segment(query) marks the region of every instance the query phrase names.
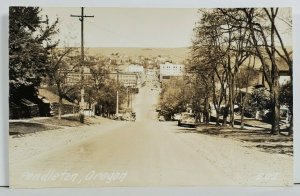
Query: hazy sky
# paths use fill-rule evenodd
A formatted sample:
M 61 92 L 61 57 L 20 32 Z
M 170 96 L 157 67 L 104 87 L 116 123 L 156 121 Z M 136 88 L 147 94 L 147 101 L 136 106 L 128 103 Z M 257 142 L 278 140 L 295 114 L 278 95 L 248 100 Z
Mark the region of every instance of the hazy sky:
M 192 33 L 195 23 L 198 20 L 199 16 L 196 9 L 184 9 L 132 8 L 85 8 L 85 15 L 94 15 L 94 18 L 87 18 L 84 23 L 85 27 L 84 38 L 86 47 L 183 47 L 190 46 Z M 61 41 L 61 45 L 74 46 L 80 46 L 80 21 L 76 18 L 69 17 L 72 14 L 80 15 L 82 9 L 78 8 L 42 8 L 43 10 L 41 14 L 48 15 L 51 20 L 53 20 L 58 17 L 60 20 L 59 28 L 60 30 L 59 37 Z
M 86 18 L 84 25 L 85 25 L 84 38 L 86 47 L 186 47 L 191 45 L 191 41 L 193 29 L 200 16 L 196 9 L 162 8 L 87 8 L 85 10 L 85 15 L 94 15 L 94 18 Z M 69 17 L 71 14 L 80 15 L 82 8 L 54 7 L 43 7 L 41 15 L 48 15 L 50 20 L 54 21 L 56 18 L 60 18 L 59 29 L 60 31 L 58 37 L 61 41 L 61 46 L 80 46 L 80 22 L 78 18 Z M 292 38 L 290 30 L 284 22 L 278 20 L 278 24 L 282 33 L 282 37 L 287 45 L 292 45 Z M 284 18 L 292 13 L 287 9 L 281 9 L 280 14 L 280 18 Z

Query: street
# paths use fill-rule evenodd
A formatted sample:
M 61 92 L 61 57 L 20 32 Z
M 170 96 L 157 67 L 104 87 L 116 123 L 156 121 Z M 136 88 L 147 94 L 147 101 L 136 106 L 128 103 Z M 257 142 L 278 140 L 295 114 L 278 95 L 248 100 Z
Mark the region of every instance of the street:
M 232 185 L 283 185 L 288 185 L 292 183 L 292 157 L 282 154 L 270 154 L 246 147 L 242 142 L 224 138 L 218 138 L 197 133 L 190 128 L 178 127 L 176 121 L 168 121 L 162 122 L 158 121 L 155 106 L 158 99 L 159 91 L 146 86 L 135 96 L 133 106 L 138 118 L 135 122 L 115 121 L 110 120 L 105 123 L 92 126 L 79 127 L 73 134 L 71 129 L 61 131 L 64 138 L 59 138 L 59 134 L 54 134 L 50 141 L 48 133 L 33 134 L 24 139 L 10 137 L 11 153 L 10 162 L 10 186 L 15 187 L 88 187 L 113 186 L 172 186 L 176 185 L 187 186 L 199 185 L 203 186 Z M 57 143 L 69 139 L 70 143 L 62 143 L 56 146 L 50 143 Z M 83 130 L 87 131 L 85 136 L 79 134 Z M 41 151 L 35 150 L 41 146 L 45 149 Z M 42 138 L 48 137 L 48 141 Z

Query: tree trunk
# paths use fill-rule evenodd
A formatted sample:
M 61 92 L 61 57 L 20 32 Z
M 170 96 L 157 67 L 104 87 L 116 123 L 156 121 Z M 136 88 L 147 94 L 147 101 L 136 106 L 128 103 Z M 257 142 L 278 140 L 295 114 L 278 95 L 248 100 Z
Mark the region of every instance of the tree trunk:
M 230 106 L 226 105 L 223 112 L 223 120 L 222 125 L 225 126 L 227 125 L 227 119 L 229 111 L 229 107 Z
M 289 133 L 290 136 L 293 135 L 293 116 L 291 113 L 290 117 L 289 122 L 290 120 Z
M 234 74 L 231 79 L 231 87 L 230 91 L 231 89 L 230 96 L 231 97 L 230 100 L 230 125 L 232 127 L 234 127 L 234 103 L 235 91 L 234 93 L 235 89 L 235 79 Z
M 280 129 L 280 124 L 279 126 L 280 120 L 280 111 L 279 94 L 279 88 L 278 79 L 275 79 L 274 82 L 274 84 L 272 92 L 272 110 L 273 116 L 272 129 L 271 133 L 275 135 L 279 135 Z
M 239 128 L 244 129 L 244 107 L 242 107 L 241 114 L 241 127 Z
M 204 114 L 205 118 L 205 124 L 208 124 L 210 122 L 209 111 L 209 106 L 208 99 L 209 98 L 205 97 L 205 106 L 204 110 L 205 116 Z
M 222 126 L 226 126 L 227 124 L 227 115 L 223 115 L 223 119 Z
M 245 105 L 247 101 L 248 91 L 248 85 L 246 88 L 246 93 L 244 97 L 242 98 L 241 111 L 241 127 L 239 128 L 244 129 L 244 117 L 245 109 Z M 248 78 L 247 79 L 248 81 Z
M 219 115 L 220 115 L 218 110 L 216 110 L 216 126 L 220 126 L 220 121 L 219 123 L 220 118 Z
M 59 99 L 58 112 L 58 119 L 61 119 L 62 113 L 62 96 L 59 95 Z

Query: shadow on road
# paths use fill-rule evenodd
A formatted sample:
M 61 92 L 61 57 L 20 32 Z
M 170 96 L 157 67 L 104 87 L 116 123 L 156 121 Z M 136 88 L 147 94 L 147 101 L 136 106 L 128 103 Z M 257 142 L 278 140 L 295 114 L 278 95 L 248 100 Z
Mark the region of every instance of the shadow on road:
M 243 146 L 249 148 L 256 148 L 264 152 L 276 154 L 285 154 L 293 157 L 293 136 L 283 135 L 285 134 L 275 135 L 271 135 L 269 129 L 250 130 L 234 128 L 226 127 L 218 127 L 211 125 L 202 125 L 196 128 L 180 127 L 176 127 L 176 133 L 180 134 L 184 133 L 185 134 L 198 134 L 209 135 L 215 137 L 228 138 L 236 140 L 243 142 Z

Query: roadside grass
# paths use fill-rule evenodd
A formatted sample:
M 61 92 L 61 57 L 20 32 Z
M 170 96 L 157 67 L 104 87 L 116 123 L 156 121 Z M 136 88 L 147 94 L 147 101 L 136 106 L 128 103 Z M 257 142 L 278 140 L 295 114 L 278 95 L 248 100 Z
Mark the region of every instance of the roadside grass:
M 34 133 L 42 131 L 52 130 L 59 129 L 67 127 L 77 127 L 85 125 L 95 124 L 100 122 L 99 118 L 96 118 L 86 117 L 84 123 L 81 123 L 78 116 L 63 116 L 61 120 L 56 117 L 45 118 L 37 119 L 32 119 L 28 121 L 14 122 L 10 122 L 9 125 L 9 134 L 17 136 L 15 135 L 21 136 L 25 134 Z
M 9 123 L 9 134 L 12 135 L 21 135 L 25 134 L 38 132 L 40 131 L 44 131 L 57 129 L 61 128 L 54 125 L 47 125 L 35 123 L 25 122 L 13 122 Z
M 67 116 L 65 117 L 61 117 L 63 118 L 59 119 L 56 117 L 49 118 L 43 119 L 36 119 L 30 120 L 33 122 L 45 124 L 55 125 L 57 126 L 74 127 L 85 125 L 79 121 L 79 117 L 77 116 Z
M 241 141 L 246 144 L 243 146 L 250 148 L 256 148 L 262 151 L 270 153 L 283 154 L 290 155 L 288 156 L 293 156 L 293 136 L 290 136 L 282 132 L 280 135 L 270 135 L 270 129 L 244 129 L 225 127 L 220 126 L 218 127 L 214 125 L 209 124 L 209 125 L 202 124 L 196 129 L 190 129 L 182 130 L 181 128 L 181 133 L 186 133 L 190 132 L 214 136 L 216 137 L 229 138 Z

